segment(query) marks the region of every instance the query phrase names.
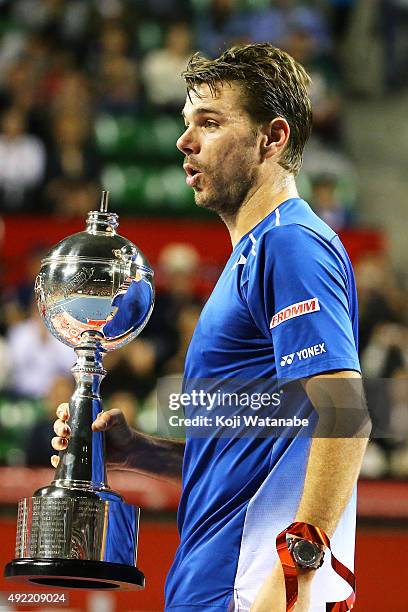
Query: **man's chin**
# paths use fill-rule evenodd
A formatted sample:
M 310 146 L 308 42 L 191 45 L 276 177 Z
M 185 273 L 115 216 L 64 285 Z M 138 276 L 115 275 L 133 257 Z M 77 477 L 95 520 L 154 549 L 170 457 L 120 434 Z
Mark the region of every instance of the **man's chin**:
M 200 190 L 194 189 L 194 197 L 196 206 L 197 206 L 201 208 L 205 208 L 211 210 L 213 210 L 213 202 L 210 198 L 206 197 L 202 190 Z

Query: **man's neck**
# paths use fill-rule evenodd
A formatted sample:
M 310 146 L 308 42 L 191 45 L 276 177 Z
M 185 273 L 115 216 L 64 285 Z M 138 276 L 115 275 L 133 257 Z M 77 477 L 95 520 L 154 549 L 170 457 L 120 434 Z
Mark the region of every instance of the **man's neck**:
M 299 197 L 294 177 L 289 175 L 282 180 L 273 184 L 266 182 L 262 184 L 253 192 L 248 200 L 242 205 L 237 214 L 233 219 L 222 218 L 227 226 L 229 231 L 233 248 L 237 244 L 239 240 L 282 203 L 289 199 Z

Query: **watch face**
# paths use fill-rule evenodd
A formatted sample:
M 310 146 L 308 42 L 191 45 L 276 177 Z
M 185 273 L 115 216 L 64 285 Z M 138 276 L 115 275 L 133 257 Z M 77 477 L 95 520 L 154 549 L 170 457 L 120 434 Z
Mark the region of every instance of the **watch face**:
M 309 565 L 313 565 L 317 559 L 318 555 L 318 551 L 313 543 L 304 540 L 300 540 L 300 541 L 296 543 L 295 548 L 296 552 L 296 556 L 298 557 L 300 562 Z
M 317 569 L 323 564 L 324 553 L 318 545 L 306 540 L 300 539 L 292 543 L 292 555 L 295 562 L 299 567 L 313 569 Z

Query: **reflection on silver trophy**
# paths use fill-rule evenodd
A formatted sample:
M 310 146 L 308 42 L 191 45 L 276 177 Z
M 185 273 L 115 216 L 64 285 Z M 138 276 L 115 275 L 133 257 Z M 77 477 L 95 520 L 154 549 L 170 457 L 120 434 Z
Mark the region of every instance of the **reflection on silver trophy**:
M 126 504 L 121 496 L 109 488 L 106 476 L 104 434 L 91 431 L 91 424 L 102 409 L 99 386 L 106 373 L 102 365 L 103 353 L 125 345 L 139 334 L 149 319 L 154 301 L 153 272 L 147 260 L 134 244 L 117 234 L 118 216 L 108 211 L 108 192 L 103 192 L 100 210 L 89 212 L 86 230 L 68 237 L 56 245 L 45 257 L 35 287 L 38 306 L 45 324 L 55 337 L 75 350 L 77 361 L 72 370 L 76 381 L 76 389 L 70 401 L 70 416 L 71 437 L 66 450 L 60 452 L 60 460 L 52 484 L 19 501 L 16 549 L 16 558 L 5 567 L 5 576 L 10 579 L 52 586 L 103 589 L 139 589 L 144 587 L 144 575 L 136 568 L 139 508 Z

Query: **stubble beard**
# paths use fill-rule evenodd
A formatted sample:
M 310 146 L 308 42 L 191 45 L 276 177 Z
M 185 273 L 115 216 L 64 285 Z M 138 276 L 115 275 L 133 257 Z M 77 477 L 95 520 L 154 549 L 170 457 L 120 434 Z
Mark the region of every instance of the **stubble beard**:
M 233 167 L 232 172 L 228 173 L 204 174 L 205 180 L 211 182 L 210 186 L 195 190 L 195 202 L 197 206 L 213 211 L 225 219 L 232 219 L 236 216 L 242 205 L 246 202 L 251 191 L 256 184 L 258 172 L 253 164 L 253 160 L 245 159 L 240 158 L 231 163 Z

